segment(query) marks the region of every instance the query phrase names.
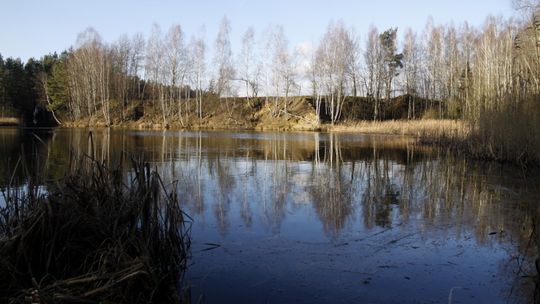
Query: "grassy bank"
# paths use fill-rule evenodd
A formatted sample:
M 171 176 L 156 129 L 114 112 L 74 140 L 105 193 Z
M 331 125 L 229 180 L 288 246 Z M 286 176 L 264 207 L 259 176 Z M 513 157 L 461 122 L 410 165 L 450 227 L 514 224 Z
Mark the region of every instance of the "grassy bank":
M 256 98 L 208 98 L 203 101 L 202 108 L 202 114 L 199 118 L 194 101 L 182 101 L 178 108 L 174 108 L 170 113 L 163 115 L 162 111 L 156 103 L 150 102 L 140 103 L 125 107 L 113 105 L 110 113 L 114 113 L 111 122 L 111 126 L 138 129 L 152 129 L 157 130 L 168 129 L 247 130 L 316 131 L 322 128 L 327 129 L 324 125 L 330 119 L 327 107 L 323 101 L 320 106 L 320 120 L 317 116 L 315 101 L 311 96 L 295 96 L 286 99 L 282 97 Z M 344 121 L 366 121 L 373 118 L 373 101 L 362 97 L 349 97 L 344 101 L 342 119 Z M 400 96 L 381 106 L 381 119 L 399 119 L 406 118 L 408 109 L 405 96 Z M 107 127 L 106 121 L 99 114 L 93 117 L 85 117 L 74 121 L 64 120 L 63 125 L 69 127 Z M 425 101 L 421 99 L 415 99 L 417 106 L 416 118 L 421 117 L 429 108 L 425 106 Z M 432 107 L 436 107 L 437 103 L 433 103 Z M 341 120 L 338 124 L 342 124 Z
M 190 246 L 188 221 L 185 214 L 180 210 L 177 194 L 166 191 L 159 176 L 146 164 L 133 163 L 132 175 L 127 181 L 120 170 L 112 170 L 87 157 L 72 162 L 72 169 L 63 180 L 47 185 L 47 191 L 33 178 L 29 177 L 28 188 L 6 188 L 2 192 L 6 204 L 0 206 L 0 302 L 5 303 L 151 303 L 182 303 L 182 293 L 179 283 L 185 268 Z

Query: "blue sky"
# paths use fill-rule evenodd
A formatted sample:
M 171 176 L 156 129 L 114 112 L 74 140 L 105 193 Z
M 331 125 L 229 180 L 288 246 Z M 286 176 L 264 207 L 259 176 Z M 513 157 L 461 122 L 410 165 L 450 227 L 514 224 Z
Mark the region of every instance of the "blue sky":
M 242 34 L 250 25 L 255 28 L 256 38 L 269 25 L 283 25 L 288 39 L 293 46 L 303 43 L 316 42 L 323 35 L 329 21 L 342 19 L 348 26 L 353 26 L 361 36 L 366 34 L 371 23 L 381 29 L 392 27 L 399 27 L 398 35 L 409 27 L 421 32 L 429 16 L 432 16 L 436 24 L 446 24 L 452 22 L 459 24 L 466 21 L 473 25 L 481 25 L 487 15 L 510 17 L 515 14 L 510 0 L 372 0 L 368 1 L 338 0 L 233 0 L 229 1 L 207 0 L 176 1 L 170 0 L 98 0 L 88 1 L 66 0 L 1 0 L 0 5 L 0 53 L 4 57 L 19 57 L 24 60 L 55 51 L 59 52 L 74 44 L 77 34 L 90 26 L 94 27 L 101 35 L 106 42 L 112 42 L 124 33 L 130 34 L 141 32 L 147 37 L 153 22 L 160 24 L 164 33 L 171 24 L 180 24 L 187 35 L 199 33 L 201 26 L 205 25 L 207 44 L 212 45 L 222 17 L 226 15 L 231 20 L 233 51 L 238 48 Z

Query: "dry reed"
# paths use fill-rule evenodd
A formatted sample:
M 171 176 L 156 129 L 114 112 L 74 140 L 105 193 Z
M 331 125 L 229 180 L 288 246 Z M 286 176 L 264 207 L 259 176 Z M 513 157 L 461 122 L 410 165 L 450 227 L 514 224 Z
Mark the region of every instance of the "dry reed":
M 362 121 L 354 123 L 345 123 L 342 125 L 329 126 L 329 131 L 340 132 L 353 132 L 377 134 L 388 134 L 413 136 L 424 139 L 439 139 L 444 138 L 465 139 L 470 133 L 470 126 L 465 122 L 458 120 L 448 120 L 424 119 L 422 120 L 399 120 L 377 121 Z
M 43 191 L 30 176 L 25 188 L 6 188 L 3 192 L 5 204 L 0 206 L 0 303 L 144 303 L 155 302 L 175 303 L 182 302 L 181 278 L 185 269 L 190 247 L 189 228 L 190 219 L 180 208 L 177 195 L 174 190 L 167 192 L 158 174 L 150 169 L 149 164 L 133 161 L 131 174 L 126 178 L 120 169 L 110 169 L 90 157 L 72 159 L 71 170 L 63 180 L 47 186 L 47 191 Z

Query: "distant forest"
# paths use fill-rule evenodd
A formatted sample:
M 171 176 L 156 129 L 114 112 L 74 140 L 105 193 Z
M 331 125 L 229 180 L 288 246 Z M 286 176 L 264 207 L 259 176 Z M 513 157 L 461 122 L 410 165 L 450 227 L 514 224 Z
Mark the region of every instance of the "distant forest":
M 330 23 L 319 42 L 310 52 L 290 47 L 283 26 L 271 27 L 257 38 L 253 28 L 245 29 L 240 50 L 233 55 L 230 39 L 231 28 L 229 20 L 224 16 L 213 46 L 213 58 L 207 58 L 208 49 L 203 36 L 185 34 L 180 25 L 171 26 L 165 33 L 155 24 L 147 40 L 140 34 L 122 36 L 112 43 L 105 42 L 95 30 L 90 28 L 80 33 L 73 47 L 58 54 L 48 54 L 39 59 L 29 59 L 25 64 L 18 59 L 0 57 L 0 116 L 18 115 L 35 122 L 38 115 L 48 116 L 51 124 L 88 118 L 102 119 L 109 126 L 118 111 L 143 103 L 152 105 L 161 115 L 164 125 L 189 113 L 204 116 L 202 104 L 209 98 L 223 98 L 225 104 L 230 97 L 263 98 L 274 110 L 287 111 L 288 97 L 303 95 L 312 95 L 317 115 L 321 115 L 322 104 L 332 123 L 340 122 L 344 102 L 351 96 L 362 96 L 373 108 L 372 120 L 382 120 L 381 108 L 396 96 L 405 95 L 437 102 L 436 118 L 464 119 L 471 122 L 478 135 L 495 149 L 508 149 L 500 145 L 510 133 L 515 140 L 503 145 L 540 146 L 539 135 L 523 136 L 539 129 L 540 113 L 540 4 L 536 3 L 520 7 L 517 18 L 507 20 L 497 17 L 487 17 L 483 25 L 477 28 L 467 25 L 438 25 L 429 20 L 421 34 L 408 29 L 401 33 L 397 28 L 380 30 L 373 26 L 365 35 L 357 36 L 355 29 L 339 21 Z M 416 118 L 414 98 L 409 98 L 407 118 Z

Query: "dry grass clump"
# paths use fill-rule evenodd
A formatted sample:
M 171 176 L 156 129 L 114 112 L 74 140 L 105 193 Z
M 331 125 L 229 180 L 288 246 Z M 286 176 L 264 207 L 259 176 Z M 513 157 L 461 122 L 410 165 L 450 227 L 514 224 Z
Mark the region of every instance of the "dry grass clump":
M 71 172 L 61 181 L 47 187 L 47 192 L 35 185 L 31 177 L 24 189 L 6 188 L 3 192 L 5 204 L 0 206 L 0 303 L 15 303 L 177 303 L 182 301 L 181 278 L 185 269 L 190 247 L 189 220 L 180 208 L 176 192 L 167 192 L 158 174 L 150 169 L 148 164 L 133 162 L 132 173 L 126 178 L 119 169 L 111 169 L 88 157 L 84 157 L 73 163 Z
M 487 109 L 481 112 L 479 116 L 474 122 L 474 129 L 467 143 L 468 149 L 472 154 L 478 157 L 519 164 L 523 166 L 536 165 L 540 164 L 540 109 L 537 105 L 539 99 L 534 99 L 515 106 L 504 106 L 500 109 L 493 110 Z
M 424 120 L 399 120 L 377 121 L 362 121 L 350 124 L 337 125 L 329 127 L 330 131 L 343 132 L 355 132 L 377 134 L 386 134 L 405 135 L 416 136 L 423 139 L 429 139 L 433 140 L 437 139 L 448 138 L 462 139 L 467 137 L 470 133 L 470 127 L 465 121 L 456 120 L 422 119 Z

